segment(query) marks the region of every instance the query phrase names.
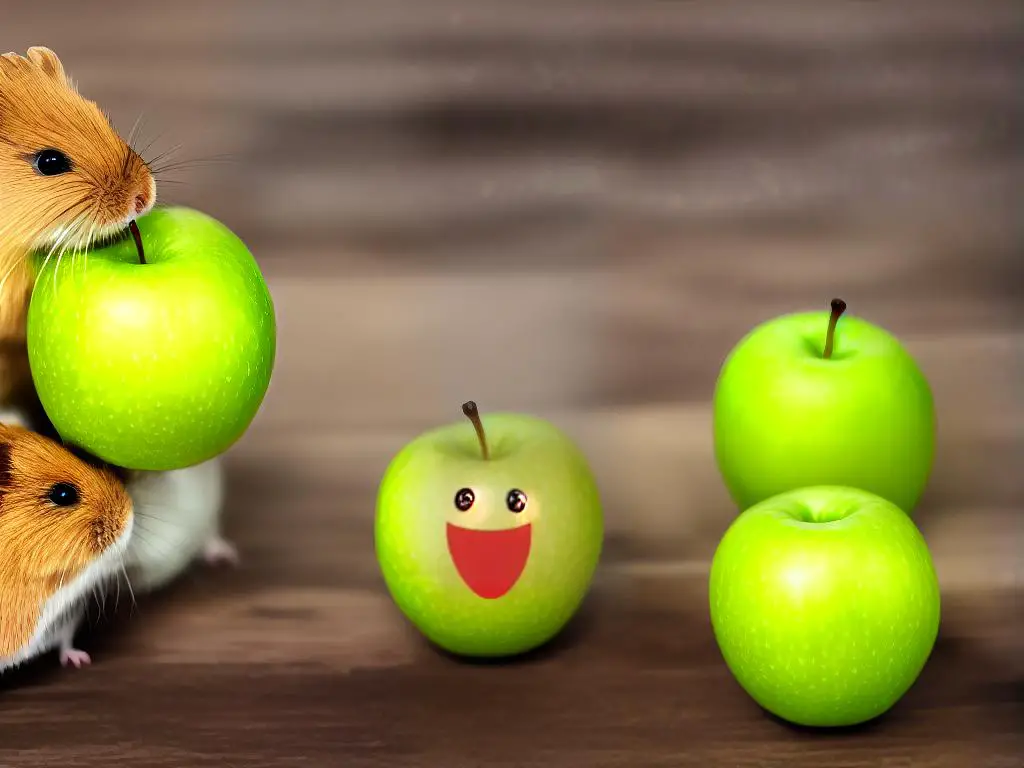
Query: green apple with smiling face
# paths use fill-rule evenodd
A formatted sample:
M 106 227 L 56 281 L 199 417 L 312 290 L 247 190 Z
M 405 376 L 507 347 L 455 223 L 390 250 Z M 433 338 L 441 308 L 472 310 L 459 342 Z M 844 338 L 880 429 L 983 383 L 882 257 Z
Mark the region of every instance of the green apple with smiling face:
M 911 515 L 929 480 L 935 451 L 936 419 L 931 387 L 915 361 L 894 335 L 860 318 L 843 315 L 846 303 L 836 298 L 831 313 L 813 312 L 782 316 L 758 326 L 736 345 L 721 368 L 714 395 L 714 446 L 717 463 L 726 487 L 741 510 L 783 491 L 814 485 L 841 485 L 861 488 L 888 499 Z
M 546 420 L 522 414 L 498 413 L 481 417 L 472 401 L 462 407 L 470 421 L 441 427 L 418 436 L 392 459 L 379 486 L 375 527 L 376 554 L 387 588 L 400 610 L 430 641 L 456 655 L 483 657 L 511 656 L 537 648 L 558 634 L 576 612 L 589 589 L 602 550 L 603 516 L 596 482 L 582 453 L 568 437 Z
M 115 465 L 131 469 L 166 470 L 195 465 L 227 450 L 248 429 L 268 389 L 275 358 L 276 328 L 273 302 L 259 267 L 244 243 L 224 225 L 199 211 L 183 208 L 157 208 L 133 225 L 134 241 L 124 238 L 74 258 L 51 258 L 42 263 L 28 311 L 27 342 L 32 377 L 45 412 L 62 438 Z
M 743 689 L 761 706 L 781 718 L 800 725 L 822 727 L 855 725 L 878 717 L 897 703 L 915 682 L 927 662 L 936 641 L 941 612 L 939 584 L 929 549 L 911 518 L 886 499 L 858 489 L 824 486 L 798 489 L 766 499 L 741 513 L 724 534 L 714 555 L 709 580 L 710 615 L 714 634 L 725 662 Z

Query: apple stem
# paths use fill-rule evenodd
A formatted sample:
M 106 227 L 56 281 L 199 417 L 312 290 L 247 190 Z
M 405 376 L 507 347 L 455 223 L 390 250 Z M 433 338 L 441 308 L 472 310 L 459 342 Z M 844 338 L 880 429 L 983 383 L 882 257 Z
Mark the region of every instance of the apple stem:
M 839 319 L 847 307 L 846 303 L 841 299 L 836 298 L 831 301 L 831 313 L 827 330 L 825 345 L 823 355 L 823 359 L 831 359 L 833 352 L 835 330 Z
M 135 220 L 134 220 L 129 223 L 129 228 L 134 239 L 136 245 L 139 261 L 139 263 L 144 265 L 146 263 L 141 233 Z
M 462 405 L 462 410 L 465 416 L 470 419 L 475 429 L 481 448 L 482 453 L 484 460 L 489 460 L 489 451 L 483 426 L 477 406 L 474 401 L 468 401 Z

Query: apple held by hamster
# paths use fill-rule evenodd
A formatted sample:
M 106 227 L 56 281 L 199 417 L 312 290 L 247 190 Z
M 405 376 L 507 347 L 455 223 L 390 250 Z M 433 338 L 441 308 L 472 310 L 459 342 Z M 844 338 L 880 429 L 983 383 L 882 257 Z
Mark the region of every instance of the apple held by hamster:
M 30 302 L 27 331 L 29 362 L 39 400 L 61 438 L 115 465 L 136 470 L 173 470 L 194 466 L 223 453 L 243 435 L 255 417 L 268 389 L 276 355 L 276 326 L 273 302 L 258 265 L 244 243 L 226 226 L 199 211 L 176 207 L 158 208 L 133 224 L 134 239 L 123 238 L 87 252 L 85 267 L 62 266 L 54 260 L 42 268 Z
M 155 170 L 117 132 L 99 106 L 83 97 L 66 74 L 59 57 L 50 49 L 36 46 L 28 49 L 26 56 L 10 53 L 0 56 L 0 403 L 32 387 L 25 343 L 26 315 L 35 274 L 29 254 L 37 252 L 51 259 L 68 260 L 63 254 L 74 254 L 125 229 L 132 221 L 150 211 L 156 200 Z
M 81 459 L 53 440 L 16 425 L 18 419 L 3 415 L 8 423 L 0 423 L 0 562 L 0 673 L 57 648 L 61 664 L 79 666 L 90 663 L 89 654 L 74 647 L 74 636 L 83 617 L 89 597 L 118 575 L 134 527 L 133 502 L 114 469 Z

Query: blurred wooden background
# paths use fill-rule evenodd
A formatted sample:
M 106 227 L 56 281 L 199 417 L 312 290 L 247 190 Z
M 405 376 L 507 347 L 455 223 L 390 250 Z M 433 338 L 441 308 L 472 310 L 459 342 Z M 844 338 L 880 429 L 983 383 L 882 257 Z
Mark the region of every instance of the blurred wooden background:
M 1020 183 L 1024 170 L 1023 15 L 1019 3 L 664 3 L 608 0 L 181 1 L 18 4 L 4 9 L 0 47 L 19 50 L 46 43 L 59 53 L 84 92 L 110 111 L 126 134 L 142 113 L 140 142 L 190 164 L 167 176 L 162 201 L 195 206 L 223 219 L 261 260 L 279 311 L 279 362 L 263 412 L 231 455 L 228 531 L 243 547 L 246 597 L 231 593 L 234 576 L 201 577 L 173 608 L 131 630 L 168 659 L 224 661 L 242 644 L 245 658 L 300 661 L 337 655 L 341 634 L 360 661 L 388 646 L 391 609 L 382 597 L 372 552 L 373 493 L 388 458 L 421 429 L 460 418 L 459 403 L 473 397 L 486 410 L 527 410 L 559 420 L 591 455 L 606 497 L 609 535 L 603 579 L 699 576 L 733 514 L 712 462 L 709 398 L 726 352 L 750 327 L 773 314 L 826 307 L 832 295 L 904 339 L 933 382 L 941 420 L 937 471 L 917 520 L 931 543 L 947 593 L 1002 593 L 1019 587 L 1024 409 Z M 215 631 L 217 616 L 277 601 L 335 605 L 317 652 L 250 618 L 235 634 Z M 1022 625 L 1003 602 L 973 628 L 998 649 L 1010 648 Z

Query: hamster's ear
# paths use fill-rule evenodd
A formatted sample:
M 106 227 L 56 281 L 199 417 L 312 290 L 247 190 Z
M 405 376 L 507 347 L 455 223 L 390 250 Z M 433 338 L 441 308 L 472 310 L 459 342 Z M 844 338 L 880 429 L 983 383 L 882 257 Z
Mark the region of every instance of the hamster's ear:
M 0 78 L 5 76 L 9 78 L 13 79 L 19 76 L 24 72 L 29 71 L 30 65 L 29 61 L 16 53 L 10 52 L 0 55 Z
M 55 52 L 48 48 L 41 46 L 32 46 L 27 51 L 27 58 L 35 64 L 46 74 L 52 78 L 61 82 L 66 82 L 66 75 L 62 64 Z

